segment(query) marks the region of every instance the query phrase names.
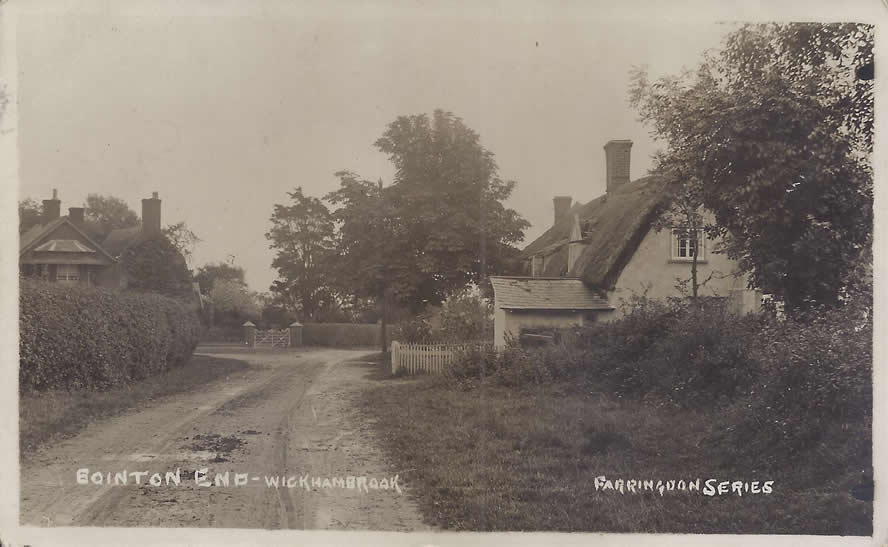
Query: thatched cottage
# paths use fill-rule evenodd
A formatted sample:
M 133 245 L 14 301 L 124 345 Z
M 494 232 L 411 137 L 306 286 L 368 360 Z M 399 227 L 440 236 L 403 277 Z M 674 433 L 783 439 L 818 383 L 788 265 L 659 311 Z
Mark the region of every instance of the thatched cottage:
M 621 314 L 621 302 L 635 293 L 657 298 L 679 295 L 678 281 L 690 279 L 695 243 L 678 230 L 654 230 L 654 224 L 664 204 L 664 179 L 651 175 L 630 182 L 630 154 L 632 141 L 618 140 L 606 143 L 606 193 L 585 204 L 573 204 L 570 196 L 555 196 L 553 225 L 521 252 L 525 276 L 491 277 L 495 298 L 495 344 L 502 347 L 507 336 L 519 336 L 526 330 L 563 327 L 616 318 Z M 757 310 L 761 296 L 755 291 L 747 290 L 747 278 L 739 272 L 736 262 L 725 255 L 712 253 L 714 242 L 701 235 L 697 258 L 698 280 L 708 280 L 700 289 L 700 295 L 728 298 L 738 312 Z

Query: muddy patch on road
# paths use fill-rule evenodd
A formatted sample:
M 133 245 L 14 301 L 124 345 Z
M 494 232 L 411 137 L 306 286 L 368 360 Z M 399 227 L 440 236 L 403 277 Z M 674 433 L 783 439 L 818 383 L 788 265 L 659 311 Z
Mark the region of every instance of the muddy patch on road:
M 200 434 L 196 435 L 191 438 L 192 442 L 184 448 L 186 448 L 197 453 L 210 453 L 216 456 L 209 460 L 217 463 L 228 461 L 232 452 L 245 444 L 244 440 L 234 435 L 223 436 L 216 433 Z

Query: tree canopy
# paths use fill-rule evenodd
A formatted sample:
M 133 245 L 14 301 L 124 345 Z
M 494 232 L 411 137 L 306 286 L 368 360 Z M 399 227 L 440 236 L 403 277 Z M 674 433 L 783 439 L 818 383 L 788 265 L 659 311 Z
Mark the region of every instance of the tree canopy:
M 340 225 L 340 270 L 361 273 L 361 279 L 351 280 L 362 296 L 378 295 L 383 290 L 390 291 L 392 299 L 416 311 L 441 302 L 449 295 L 471 284 L 481 284 L 489 272 L 501 272 L 514 254 L 514 244 L 520 241 L 528 224 L 517 212 L 502 205 L 514 189 L 515 182 L 501 179 L 493 154 L 481 145 L 479 135 L 452 113 L 436 110 L 431 117 L 425 114 L 398 117 L 375 143 L 377 148 L 388 155 L 396 169 L 394 181 L 387 187 L 367 181 L 348 171 L 339 172 L 340 188 L 326 197 L 339 208 L 333 213 Z
M 193 280 L 198 281 L 201 294 L 209 295 L 212 288 L 217 281 L 227 281 L 246 286 L 245 277 L 245 272 L 242 267 L 222 262 L 216 263 L 208 263 L 198 268 Z
M 32 227 L 41 223 L 43 211 L 42 204 L 29 197 L 19 201 L 18 207 L 19 217 L 19 234 L 22 234 Z
M 333 306 L 334 301 L 336 276 L 330 268 L 334 239 L 334 220 L 327 206 L 318 198 L 305 195 L 300 186 L 288 193 L 290 204 L 277 204 L 270 219 L 272 226 L 266 236 L 276 254 L 272 265 L 278 272 L 278 280 L 274 281 L 271 290 L 277 294 L 305 319 L 313 319 L 319 310 Z
M 504 206 L 516 183 L 500 178 L 493 154 L 481 145 L 479 135 L 452 113 L 436 110 L 431 116 L 424 114 L 397 117 L 374 145 L 389 157 L 397 170 L 391 184 L 368 180 L 347 169 L 336 173 L 340 187 L 320 199 L 304 195 L 300 187 L 289 193 L 290 205 L 276 204 L 268 237 L 277 253 L 273 264 L 280 276 L 271 289 L 278 294 L 291 294 L 294 305 L 308 318 L 328 301 L 328 308 L 347 306 L 364 309 L 367 302 L 385 303 L 418 312 L 427 306 L 440 304 L 448 296 L 472 284 L 481 285 L 489 273 L 506 271 L 518 252 L 514 244 L 520 241 L 528 224 L 517 212 Z
M 711 232 L 724 238 L 721 251 L 738 260 L 754 285 L 784 301 L 789 311 L 802 311 L 818 304 L 837 304 L 845 280 L 871 239 L 873 182 L 869 161 L 873 139 L 873 81 L 864 77 L 872 63 L 873 27 L 861 24 L 746 24 L 728 35 L 721 49 L 706 54 L 696 70 L 650 81 L 646 69 L 635 70 L 629 100 L 666 146 L 656 159 L 656 169 L 673 179 L 675 196 L 691 191 L 717 218 Z
M 166 237 L 160 235 L 148 239 L 126 249 L 121 256 L 122 265 L 127 274 L 129 288 L 147 291 L 158 292 L 173 296 L 189 296 L 193 293 L 191 275 L 187 268 L 184 258 L 175 246 Z
M 85 207 L 84 217 L 89 229 L 103 237 L 108 235 L 113 229 L 135 227 L 140 225 L 140 219 L 137 213 L 130 208 L 122 199 L 110 195 L 106 196 L 92 193 L 87 196 Z

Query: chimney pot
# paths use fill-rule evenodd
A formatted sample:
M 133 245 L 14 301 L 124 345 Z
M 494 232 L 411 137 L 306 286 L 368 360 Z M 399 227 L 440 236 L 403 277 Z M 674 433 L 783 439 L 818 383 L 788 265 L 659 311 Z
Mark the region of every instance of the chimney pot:
M 606 143 L 604 147 L 606 158 L 606 191 L 608 192 L 620 185 L 630 181 L 630 164 L 632 140 L 611 140 Z
M 58 194 L 57 189 L 53 189 L 52 199 L 58 199 Z
M 152 193 L 152 199 L 158 199 L 159 194 L 157 193 L 159 192 L 155 191 L 153 192 Z
M 554 210 L 554 220 L 553 224 L 557 224 L 562 219 L 566 216 L 571 208 L 572 202 L 572 198 L 569 196 L 556 196 L 553 198 Z

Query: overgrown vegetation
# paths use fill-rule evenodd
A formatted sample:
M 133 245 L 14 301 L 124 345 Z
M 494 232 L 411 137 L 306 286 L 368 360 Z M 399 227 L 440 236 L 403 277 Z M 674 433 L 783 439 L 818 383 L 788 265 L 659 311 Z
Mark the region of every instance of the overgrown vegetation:
M 370 410 L 377 412 L 392 455 L 403 468 L 415 470 L 406 479 L 414 482 L 426 515 L 439 526 L 453 529 L 761 533 L 871 534 L 872 482 L 872 315 L 868 292 L 849 294 L 843 305 L 800 319 L 780 319 L 769 313 L 741 317 L 728 312 L 719 302 L 632 300 L 620 320 L 562 332 L 558 343 L 530 349 L 511 344 L 502 352 L 476 350 L 467 354 L 442 378 L 399 381 L 370 395 Z M 620 497 L 614 504 L 592 487 L 596 475 L 630 478 L 724 477 L 728 480 L 774 480 L 780 487 L 773 496 L 710 498 L 695 494 L 662 499 L 658 494 Z M 398 401 L 399 412 L 382 408 L 384 401 Z
M 478 292 L 460 291 L 451 295 L 437 308 L 429 309 L 411 320 L 400 323 L 394 332 L 394 339 L 403 343 L 463 343 L 474 340 L 492 341 L 494 333 L 493 308 L 491 301 L 481 296 Z
M 52 389 L 83 389 L 102 390 L 136 381 L 186 364 L 197 344 L 200 329 L 197 316 L 187 305 L 175 299 L 151 293 L 123 292 L 77 285 L 65 285 L 22 280 L 20 287 L 20 391 L 24 393 Z

